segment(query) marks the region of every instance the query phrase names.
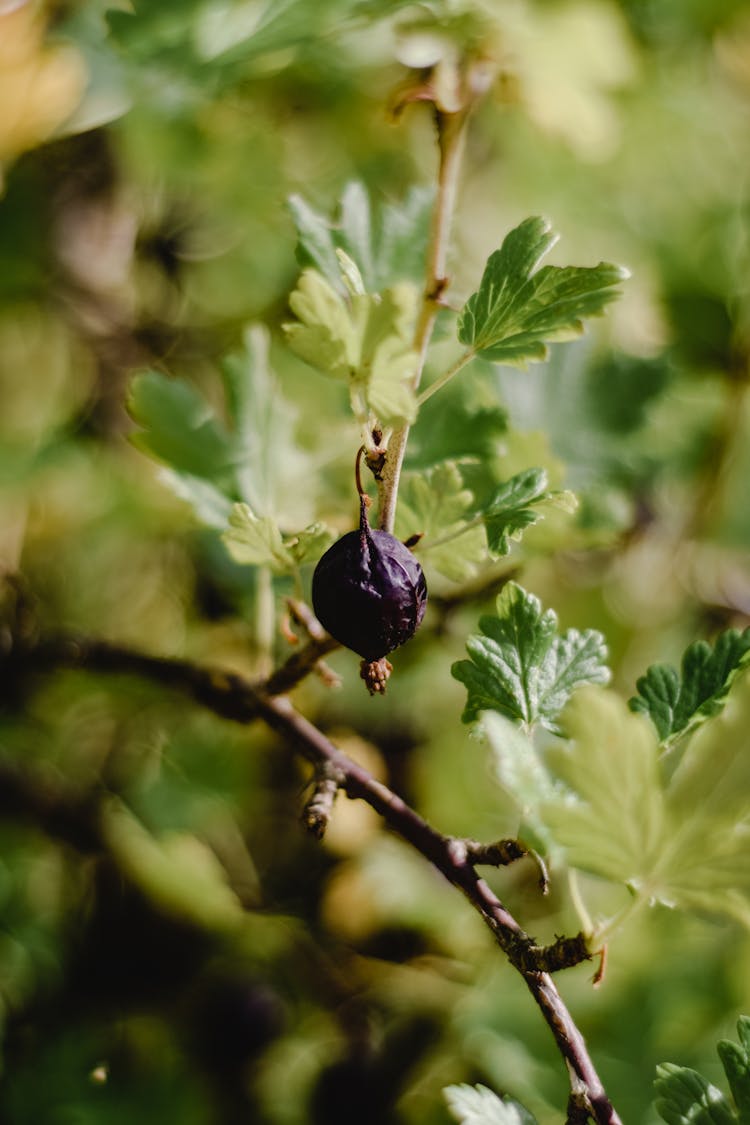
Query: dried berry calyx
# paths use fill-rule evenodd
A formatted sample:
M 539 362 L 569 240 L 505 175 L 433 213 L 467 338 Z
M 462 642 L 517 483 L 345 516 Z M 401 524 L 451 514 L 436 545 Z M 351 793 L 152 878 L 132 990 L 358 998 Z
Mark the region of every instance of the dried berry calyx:
M 423 618 L 427 599 L 427 588 L 422 568 L 408 548 L 389 532 L 371 529 L 367 517 L 367 498 L 361 494 L 360 528 L 344 535 L 322 556 L 313 575 L 312 600 L 316 616 L 335 639 L 363 657 L 362 675 L 372 693 L 383 692 L 390 668 L 386 655 L 412 637 Z

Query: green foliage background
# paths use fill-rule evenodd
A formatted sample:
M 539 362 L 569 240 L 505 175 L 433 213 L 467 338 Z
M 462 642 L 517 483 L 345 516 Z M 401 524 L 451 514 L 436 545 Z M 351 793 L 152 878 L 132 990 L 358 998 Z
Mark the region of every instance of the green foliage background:
M 291 355 L 280 331 L 299 272 L 289 197 L 331 214 L 347 183 L 362 180 L 377 203 L 392 203 L 435 180 L 429 112 L 413 106 L 394 124 L 387 111 L 395 89 L 431 42 L 404 29 L 427 11 L 450 42 L 479 24 L 501 75 L 472 121 L 456 221 L 451 298 L 474 292 L 489 254 L 526 215 L 545 214 L 564 237 L 553 262 L 623 262 L 633 274 L 620 301 L 577 342 L 554 344 L 548 361 L 523 371 L 478 360 L 424 406 L 410 439 L 409 468 L 426 471 L 450 457 L 461 461 L 460 479 L 440 479 L 453 505 L 464 486 L 485 499 L 496 482 L 538 465 L 553 488 L 577 491 L 578 513 L 551 512 L 496 566 L 555 609 L 562 629 L 599 629 L 607 638 L 614 685 L 626 699 L 650 663 L 679 662 L 686 645 L 728 626 L 746 627 L 750 610 L 748 472 L 750 25 L 743 0 L 530 0 L 502 4 L 190 0 L 110 6 L 103 0 L 64 0 L 44 8 L 45 39 L 14 27 L 0 49 L 0 168 L 0 565 L 25 576 L 43 626 L 74 628 L 147 649 L 259 674 L 289 651 L 267 608 L 292 588 L 230 558 L 214 528 L 202 526 L 135 443 L 126 406 L 134 373 L 149 368 L 181 376 L 223 415 L 221 363 L 242 351 L 248 325 L 265 322 L 283 401 L 256 437 L 254 486 L 285 531 L 322 521 L 341 532 L 355 521 L 351 467 L 359 436 L 339 387 Z M 83 857 L 9 814 L 0 823 L 0 1117 L 14 1125 L 80 1123 L 386 1122 L 443 1125 L 450 1119 L 439 1092 L 447 1083 L 479 1082 L 519 1100 L 545 1125 L 560 1121 L 567 1083 L 552 1042 L 523 986 L 466 906 L 362 807 L 341 799 L 325 843 L 312 842 L 297 823 L 306 774 L 290 751 L 260 726 L 235 730 L 146 685 L 65 674 L 25 691 L 0 683 L 1 762 L 33 770 L 38 783 L 106 793 L 107 857 Z M 613 936 L 604 985 L 592 990 L 590 965 L 567 971 L 559 980 L 624 1121 L 651 1124 L 654 1067 L 664 1059 L 695 1067 L 721 1085 L 714 1045 L 750 1007 L 750 944 L 745 923 L 718 915 L 707 885 L 699 909 L 641 911 Z M 299 706 L 443 830 L 488 840 L 518 832 L 518 810 L 495 780 L 487 749 L 460 722 L 467 694 L 449 672 L 496 592 L 453 597 L 472 573 L 470 546 L 464 573 L 431 575 L 432 604 L 420 634 L 399 654 L 386 700 L 366 699 L 350 653 L 330 658 L 344 685 L 336 693 L 311 680 L 298 690 Z M 565 880 L 553 880 L 551 902 L 540 900 L 531 868 L 488 876 L 523 925 L 542 941 L 579 927 Z M 581 876 L 590 910 L 613 915 L 624 905 L 620 892 L 593 874 Z M 404 512 L 428 518 L 417 479 L 404 484 Z

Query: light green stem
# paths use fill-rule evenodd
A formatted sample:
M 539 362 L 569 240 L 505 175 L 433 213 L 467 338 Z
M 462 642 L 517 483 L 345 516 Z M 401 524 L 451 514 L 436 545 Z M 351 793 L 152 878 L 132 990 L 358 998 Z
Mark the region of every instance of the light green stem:
M 256 571 L 255 632 L 256 653 L 255 664 L 255 674 L 262 678 L 268 677 L 273 669 L 273 648 L 275 628 L 275 609 L 272 572 L 268 566 L 259 566 Z
M 417 405 L 420 407 L 433 396 L 436 392 L 440 390 L 461 370 L 475 357 L 474 351 L 468 351 L 461 356 L 453 365 L 424 390 L 417 400 Z
M 446 259 L 468 116 L 468 111 L 454 114 L 436 113 L 440 156 L 437 193 L 427 253 L 423 298 L 415 329 L 414 347 L 418 360 L 412 384 L 415 393 L 419 386 L 438 310 L 438 298 L 446 284 Z M 387 455 L 379 488 L 379 526 L 383 530 L 393 533 L 400 475 L 409 434 L 409 425 L 394 431 L 389 443 Z

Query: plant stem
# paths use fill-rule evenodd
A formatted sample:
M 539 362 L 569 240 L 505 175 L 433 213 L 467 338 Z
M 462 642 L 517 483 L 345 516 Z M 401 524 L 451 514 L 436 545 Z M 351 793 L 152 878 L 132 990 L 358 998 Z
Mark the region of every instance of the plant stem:
M 415 392 L 419 387 L 438 310 L 438 300 L 447 285 L 446 263 L 450 232 L 455 205 L 458 180 L 469 113 L 467 109 L 452 114 L 444 113 L 436 108 L 435 117 L 438 136 L 439 160 L 437 192 L 426 259 L 425 280 L 422 301 L 416 324 L 413 344 L 418 360 L 412 386 Z M 390 441 L 379 487 L 379 528 L 393 533 L 400 476 L 409 434 L 409 425 L 394 431 Z
M 418 396 L 417 405 L 421 406 L 433 396 L 436 392 L 440 390 L 465 366 L 474 358 L 475 353 L 472 351 L 467 351 L 449 368 Z
M 553 1035 L 569 1071 L 578 1104 L 584 1096 L 596 1125 L 623 1125 L 609 1100 L 580 1034 L 549 973 L 574 964 L 589 955 L 582 937 L 559 939 L 549 947 L 537 946 L 476 871 L 476 860 L 467 841 L 439 833 L 393 791 L 340 751 L 318 728 L 297 711 L 286 697 L 272 694 L 271 686 L 278 674 L 257 685 L 237 675 L 179 660 L 160 658 L 86 637 L 59 636 L 30 639 L 10 650 L 0 662 L 0 676 L 29 679 L 62 668 L 79 668 L 94 672 L 137 675 L 185 693 L 220 716 L 245 724 L 259 717 L 320 770 L 337 779 L 348 796 L 365 800 L 400 837 L 415 848 L 463 894 L 491 931 L 498 945 L 524 980 Z M 42 807 L 42 823 L 56 824 L 55 811 Z M 33 799 L 26 802 L 30 815 L 38 811 Z M 65 836 L 71 839 L 71 830 L 65 820 Z M 83 846 L 92 846 L 85 833 Z

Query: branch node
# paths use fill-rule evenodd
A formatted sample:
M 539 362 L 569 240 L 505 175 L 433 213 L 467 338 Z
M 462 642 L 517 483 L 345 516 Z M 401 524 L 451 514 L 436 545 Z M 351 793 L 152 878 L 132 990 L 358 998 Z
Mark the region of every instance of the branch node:
M 528 940 L 518 940 L 510 951 L 510 959 L 522 973 L 554 973 L 591 959 L 591 954 L 588 948 L 586 936 L 582 932 L 572 937 L 558 936 L 550 945 L 542 946 Z
M 483 865 L 496 867 L 507 866 L 528 855 L 528 850 L 519 840 L 509 838 L 486 844 L 471 840 L 464 840 L 467 860 L 473 864 Z
M 314 777 L 314 786 L 313 791 L 304 808 L 302 815 L 302 821 L 306 829 L 319 841 L 323 838 L 328 825 L 338 791 L 345 783 L 344 774 L 329 763 L 322 763 L 316 769 Z

